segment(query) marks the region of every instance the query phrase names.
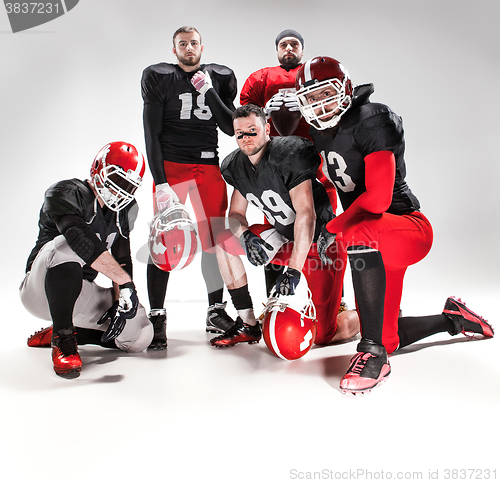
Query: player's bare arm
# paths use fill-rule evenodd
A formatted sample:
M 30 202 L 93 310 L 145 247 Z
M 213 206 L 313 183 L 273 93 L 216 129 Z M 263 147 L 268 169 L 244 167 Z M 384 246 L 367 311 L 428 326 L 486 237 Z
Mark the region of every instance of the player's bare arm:
M 239 238 L 243 232 L 247 230 L 249 225 L 246 216 L 248 206 L 248 202 L 242 195 L 239 191 L 235 189 L 232 195 L 228 214 L 230 229 L 233 234 Z

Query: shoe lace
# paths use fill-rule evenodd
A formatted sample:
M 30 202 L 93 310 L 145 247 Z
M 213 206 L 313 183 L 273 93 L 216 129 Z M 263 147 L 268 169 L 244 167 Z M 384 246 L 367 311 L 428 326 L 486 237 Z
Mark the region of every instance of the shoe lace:
M 355 358 L 355 359 L 349 371 L 350 373 L 354 373 L 355 374 L 360 375 L 367 363 L 370 358 L 374 357 L 376 357 L 369 353 L 359 353 Z
M 77 352 L 77 345 L 76 340 L 74 336 L 71 336 L 67 337 L 62 337 L 59 341 L 58 346 L 61 352 L 64 356 L 68 356 L 75 355 Z

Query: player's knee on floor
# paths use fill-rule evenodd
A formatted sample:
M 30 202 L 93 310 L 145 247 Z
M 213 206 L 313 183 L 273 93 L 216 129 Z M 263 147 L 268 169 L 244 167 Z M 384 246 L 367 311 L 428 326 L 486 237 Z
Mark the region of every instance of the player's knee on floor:
M 145 350 L 150 344 L 153 338 L 154 329 L 146 313 L 144 308 L 140 305 L 136 316 L 132 319 L 128 320 L 124 330 L 115 340 L 116 345 L 119 349 L 129 353 L 136 353 Z

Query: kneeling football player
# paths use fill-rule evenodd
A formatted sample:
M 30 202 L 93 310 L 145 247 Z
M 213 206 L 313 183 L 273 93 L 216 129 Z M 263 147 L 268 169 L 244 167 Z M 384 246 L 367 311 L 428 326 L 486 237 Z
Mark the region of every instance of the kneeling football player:
M 75 178 L 58 182 L 47 189 L 40 213 L 38 239 L 27 261 L 26 274 L 20 289 L 22 303 L 30 313 L 43 320 L 52 320 L 52 325 L 36 333 L 27 340 L 30 347 L 52 347 L 53 370 L 61 377 L 74 378 L 80 375 L 82 364 L 77 345 L 90 343 L 131 352 L 139 352 L 147 348 L 153 337 L 153 327 L 139 302 L 132 278 L 132 265 L 129 236 L 137 215 L 137 206 L 134 193 L 141 183 L 145 170 L 144 158 L 133 145 L 123 142 L 114 142 L 105 146 L 97 155 L 91 167 L 90 179 L 83 181 Z M 104 288 L 93 282 L 99 272 L 113 281 L 113 287 Z
M 229 212 L 230 229 L 219 235 L 216 251 L 221 273 L 238 315 L 235 325 L 222 335 L 211 340 L 211 344 L 216 347 L 227 347 L 243 342 L 253 343 L 260 340 L 262 332 L 254 314 L 244 266 L 240 256 L 245 254 L 252 265 L 264 265 L 270 262 L 287 265 L 286 271 L 277 278 L 275 290 L 278 297 L 292 297 L 305 275 L 312 290 L 312 298 L 317 307 L 318 332 L 315 343 L 325 344 L 350 338 L 359 332 L 359 321 L 354 311 L 344 312 L 337 318 L 341 297 L 345 263 L 327 268 L 321 265 L 314 244 L 322 226 L 332 219 L 334 215 L 325 189 L 315 178 L 321 160 L 310 141 L 296 136 L 276 138 L 269 137 L 270 128 L 262 108 L 248 104 L 238 108 L 233 114 L 233 122 L 239 148 L 226 158 L 221 167 L 221 173 L 228 184 L 234 187 Z M 249 201 L 264 213 L 270 224 L 249 226 L 246 216 Z

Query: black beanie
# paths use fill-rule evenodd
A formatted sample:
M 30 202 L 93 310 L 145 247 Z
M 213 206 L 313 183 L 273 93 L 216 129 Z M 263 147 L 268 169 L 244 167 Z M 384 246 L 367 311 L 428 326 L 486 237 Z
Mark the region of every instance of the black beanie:
M 304 48 L 304 41 L 301 35 L 296 31 L 292 29 L 287 29 L 285 30 L 284 30 L 280 33 L 277 35 L 275 43 L 277 48 L 280 41 L 282 39 L 286 37 L 293 37 L 300 41 L 302 48 Z

